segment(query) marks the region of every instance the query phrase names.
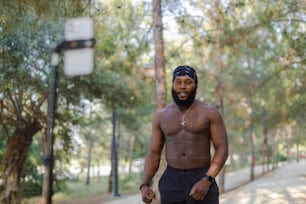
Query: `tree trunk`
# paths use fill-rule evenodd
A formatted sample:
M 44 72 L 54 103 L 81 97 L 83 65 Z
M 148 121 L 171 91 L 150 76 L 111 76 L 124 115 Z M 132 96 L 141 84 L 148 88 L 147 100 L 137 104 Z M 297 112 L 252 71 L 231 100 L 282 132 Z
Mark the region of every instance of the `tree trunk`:
M 215 59 L 217 71 L 217 83 L 216 87 L 217 99 L 217 106 L 219 111 L 223 118 L 224 120 L 224 114 L 223 95 L 223 85 L 222 80 L 223 82 L 222 76 L 223 68 L 222 59 L 221 54 L 222 56 L 222 48 L 223 46 L 220 39 L 222 34 L 222 30 L 220 25 L 221 23 L 220 10 L 219 1 L 217 0 L 215 2 L 216 17 L 215 15 L 214 20 L 217 26 L 216 39 L 216 52 Z M 221 194 L 225 192 L 225 165 L 220 172 L 219 175 L 219 190 Z
M 112 135 L 112 140 L 111 145 L 112 143 L 111 152 L 111 159 L 112 163 L 111 168 L 112 182 L 113 196 L 120 196 L 119 192 L 119 188 L 118 169 L 118 152 L 117 154 L 118 145 L 116 135 L 117 126 L 116 128 L 117 115 L 115 109 L 113 109 L 112 116 L 112 124 L 113 128 Z
M 273 171 L 276 167 L 276 147 L 275 140 L 276 130 L 274 130 L 271 135 L 271 151 L 272 165 L 272 169 Z
M 299 148 L 300 144 L 299 146 L 300 142 L 300 133 L 299 131 L 297 136 L 296 151 L 296 156 L 297 158 L 296 159 L 298 163 L 300 160 L 300 152 Z
M 6 151 L 3 156 L 2 165 L 3 170 L 2 174 L 3 184 L 3 188 L 1 191 L 1 198 L 0 203 L 7 204 L 20 204 L 19 190 L 21 177 L 22 177 L 23 166 L 27 156 L 29 149 L 31 145 L 33 136 L 41 129 L 41 125 L 38 121 L 34 121 L 26 124 L 22 127 L 16 127 L 16 128 L 12 136 L 7 143 Z
M 97 165 L 97 175 L 98 181 L 101 181 L 101 170 L 100 159 L 98 159 L 100 158 L 96 159 Z
M 255 178 L 254 173 L 254 168 L 256 164 L 255 146 L 254 142 L 253 131 L 252 114 L 252 95 L 250 94 L 248 98 L 248 108 L 247 106 L 248 112 L 248 119 L 247 123 L 248 133 L 248 137 L 250 142 L 251 150 L 251 157 L 250 174 L 250 179 L 252 182 Z
M 132 133 L 130 137 L 130 141 L 129 154 L 129 168 L 128 172 L 129 178 L 132 174 L 132 168 L 134 156 L 134 150 L 136 137 L 134 133 Z
M 89 185 L 90 183 L 90 171 L 92 156 L 91 157 L 92 153 L 93 145 L 94 141 L 91 139 L 89 139 L 88 144 L 89 142 L 88 149 L 87 164 L 87 172 L 86 181 L 86 185 Z
M 156 91 L 156 105 L 157 109 L 163 109 L 166 105 L 166 87 L 165 64 L 164 50 L 163 31 L 162 14 L 161 9 L 161 0 L 152 0 L 153 10 L 153 30 L 154 34 L 155 54 L 155 69 Z M 158 204 L 160 203 L 158 187 L 158 182 L 160 178 L 166 167 L 165 153 L 163 150 L 159 168 L 157 173 L 153 179 L 153 184 L 152 188 L 156 193 L 156 198 L 153 202 L 153 204 Z
M 113 172 L 111 168 L 108 181 L 108 188 L 107 192 L 110 193 L 112 192 L 113 186 Z
M 272 138 L 272 146 L 273 168 L 274 169 L 278 167 L 279 156 L 278 141 L 279 136 L 281 131 L 280 129 L 275 129 L 277 130 L 273 131 Z
M 268 160 L 269 156 L 268 151 L 269 151 L 268 146 L 268 132 L 267 127 L 264 127 L 263 132 L 263 141 L 262 158 L 262 165 L 263 169 L 262 171 L 263 175 L 266 171 L 269 171 L 269 164 Z
M 292 134 L 292 130 L 290 125 L 287 125 L 286 128 L 286 134 L 287 146 L 286 150 L 287 148 L 287 161 L 290 162 L 291 162 L 291 144 Z
M 153 29 L 154 33 L 155 55 L 155 69 L 156 91 L 156 105 L 158 109 L 164 108 L 166 105 L 166 87 L 165 66 L 164 48 L 163 31 L 162 15 L 161 10 L 161 0 L 153 0 Z

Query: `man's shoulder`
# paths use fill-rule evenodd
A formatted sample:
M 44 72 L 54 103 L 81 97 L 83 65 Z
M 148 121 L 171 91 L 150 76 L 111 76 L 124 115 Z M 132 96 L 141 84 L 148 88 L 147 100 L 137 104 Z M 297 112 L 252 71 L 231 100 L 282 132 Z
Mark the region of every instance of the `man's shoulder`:
M 170 114 L 174 111 L 177 111 L 176 108 L 175 104 L 173 103 L 171 104 L 170 104 L 163 108 L 159 109 L 156 110 L 155 115 L 158 116 L 165 116 L 166 114 Z
M 199 101 L 199 104 L 200 110 L 207 112 L 205 113 L 215 114 L 219 114 L 219 112 L 216 106 L 213 105 L 202 101 Z
M 168 113 L 169 111 L 173 111 L 175 108 L 175 106 L 173 102 L 172 104 L 170 104 L 163 108 L 157 110 L 156 113 L 159 114 Z
M 154 121 L 158 121 L 165 117 L 169 114 L 170 114 L 171 111 L 173 111 L 173 107 L 171 105 L 171 104 L 163 108 L 161 108 L 156 110 L 154 116 Z
M 198 101 L 199 104 L 201 108 L 215 110 L 217 110 L 217 107 L 211 104 L 207 103 L 203 101 Z

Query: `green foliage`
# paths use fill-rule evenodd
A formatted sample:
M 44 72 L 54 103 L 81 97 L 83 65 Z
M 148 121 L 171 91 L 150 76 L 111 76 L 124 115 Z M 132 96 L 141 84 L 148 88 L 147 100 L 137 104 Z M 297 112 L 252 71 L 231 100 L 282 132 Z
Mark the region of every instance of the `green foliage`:
M 43 176 L 44 175 L 40 175 L 40 177 L 37 177 L 26 181 L 22 180 L 20 186 L 21 186 L 20 190 L 20 194 L 25 198 L 28 198 L 41 195 L 42 193 L 42 183 L 40 181 L 42 180 Z M 33 174 L 32 172 L 32 174 L 31 177 Z
M 4 3 L 2 8 L 5 12 L 1 14 L 1 38 L 0 78 L 1 110 L 0 114 L 1 118 L 1 146 L 5 149 L 5 140 L 10 140 L 15 127 L 18 126 L 25 126 L 27 121 L 38 120 L 42 127 L 46 127 L 48 86 L 50 51 L 55 42 L 62 40 L 63 21 L 68 14 L 62 13 L 56 19 L 50 20 L 46 9 L 54 9 L 65 12 L 70 11 L 76 8 L 80 9 L 81 1 L 74 1 L 73 6 L 69 5 L 69 8 L 61 6 L 57 8 L 60 4 L 64 5 L 70 1 L 58 1 L 50 2 L 42 1 L 38 2 L 30 1 L 12 1 L 9 3 Z M 71 80 L 63 80 L 61 76 L 58 84 L 59 90 L 58 105 L 56 121 L 56 127 L 54 132 L 56 137 L 55 150 L 58 160 L 67 160 L 72 149 L 71 142 L 71 123 L 78 117 L 72 109 L 77 109 L 77 105 L 80 103 L 81 91 L 82 83 L 75 88 L 76 92 L 69 92 L 69 87 L 75 86 Z M 36 160 L 42 160 L 41 146 L 44 144 L 39 143 L 39 145 L 35 145 L 36 151 L 29 153 L 29 158 L 24 165 L 24 168 L 21 186 L 24 191 L 24 196 L 30 196 L 41 192 L 42 181 L 41 172 L 38 174 L 38 167 L 42 168 L 42 163 Z M 55 188 L 62 188 L 62 179 L 56 179 Z M 61 176 L 63 172 L 55 172 L 56 176 Z M 40 156 L 37 158 L 36 152 L 40 151 Z M 74 10 L 73 15 L 78 14 Z
M 151 7 L 146 3 L 134 5 L 133 1 L 116 1 L 58 0 L 52 1 L 14 0 L 1 2 L 0 27 L 0 140 L 0 160 L 5 152 L 6 142 L 10 137 L 16 124 L 36 118 L 45 127 L 48 91 L 50 48 L 57 42 L 62 40 L 63 26 L 66 19 L 73 16 L 89 15 L 94 18 L 96 43 L 94 73 L 87 76 L 66 77 L 63 72 L 61 63 L 59 67 L 58 94 L 55 135 L 55 152 L 57 162 L 68 164 L 70 158 L 78 159 L 81 167 L 86 166 L 87 142 L 94 139 L 93 166 L 108 164 L 110 156 L 110 144 L 112 131 L 111 120 L 111 113 L 114 109 L 118 116 L 117 123 L 119 154 L 120 160 L 129 160 L 131 138 L 135 135 L 134 158 L 144 157 L 149 140 L 152 115 L 155 109 L 154 100 L 154 80 L 144 77 L 144 65 L 153 62 L 152 46 Z M 242 167 L 248 163 L 250 151 L 246 121 L 251 114 L 256 142 L 257 156 L 260 160 L 263 128 L 268 129 L 270 151 L 273 143 L 286 143 L 284 131 L 289 124 L 294 129 L 292 142 L 296 144 L 305 144 L 305 140 L 302 136 L 305 119 L 306 84 L 305 67 L 305 9 L 300 1 L 220 1 L 218 6 L 210 0 L 196 1 L 166 1 L 164 9 L 164 31 L 168 90 L 171 86 L 171 72 L 178 64 L 189 64 L 198 70 L 199 81 L 198 98 L 212 104 L 216 104 L 216 90 L 217 78 L 216 59 L 217 53 L 216 44 L 220 39 L 223 70 L 222 74 L 224 91 L 225 119 L 229 135 L 231 155 L 238 156 L 238 160 L 233 159 L 235 167 Z M 41 176 L 36 167 L 42 167 L 42 132 L 35 137 L 25 165 L 22 181 L 23 196 L 40 195 Z M 68 171 L 67 166 L 58 165 L 56 173 L 56 188 L 63 190 L 72 187 L 63 185 Z M 84 102 L 102 105 L 89 116 Z M 120 187 L 128 186 L 136 180 L 124 178 Z M 247 99 L 251 95 L 253 100 L 252 109 L 247 108 Z M 281 152 L 278 159 L 285 159 L 290 157 Z M 20 110 L 14 109 L 14 104 L 19 104 Z
M 266 127 L 269 131 L 269 145 L 284 140 L 283 135 L 274 142 L 271 135 L 277 131 L 285 129 L 288 124 L 292 125 L 305 117 L 305 81 L 305 38 L 301 38 L 305 32 L 305 6 L 299 1 L 250 1 L 220 2 L 219 3 L 208 1 L 177 1 L 177 6 L 170 4 L 170 15 L 179 25 L 178 31 L 181 35 L 177 38 L 166 37 L 168 43 L 166 47 L 167 64 L 173 67 L 177 64 L 190 64 L 197 68 L 199 76 L 199 83 L 198 96 L 211 104 L 216 103 L 217 67 L 218 48 L 217 43 L 219 39 L 221 54 L 220 58 L 222 65 L 222 80 L 225 111 L 225 120 L 229 134 L 231 155 L 239 156 L 243 162 L 244 156 L 249 154 L 249 148 L 247 126 L 248 114 L 251 114 L 256 140 L 256 151 L 261 154 L 262 134 L 261 130 Z M 251 95 L 253 100 L 252 109 L 247 106 L 247 100 Z M 302 125 L 293 127 L 301 129 Z M 165 20 L 165 24 L 170 23 Z

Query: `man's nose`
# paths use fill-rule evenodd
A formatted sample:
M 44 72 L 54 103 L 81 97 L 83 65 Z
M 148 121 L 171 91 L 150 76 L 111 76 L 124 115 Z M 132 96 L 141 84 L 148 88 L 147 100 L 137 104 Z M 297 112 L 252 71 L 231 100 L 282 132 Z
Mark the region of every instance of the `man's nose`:
M 179 88 L 181 89 L 185 89 L 186 88 L 186 84 L 187 83 L 183 82 L 181 83 Z

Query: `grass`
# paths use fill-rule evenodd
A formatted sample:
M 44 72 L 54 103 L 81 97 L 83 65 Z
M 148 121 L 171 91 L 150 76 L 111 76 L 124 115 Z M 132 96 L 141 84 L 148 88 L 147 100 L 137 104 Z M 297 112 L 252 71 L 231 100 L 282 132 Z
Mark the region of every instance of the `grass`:
M 86 185 L 84 179 L 80 179 L 79 181 L 67 181 L 66 187 L 63 191 L 55 193 L 53 197 L 53 203 L 56 204 L 99 204 L 111 199 L 112 197 L 112 193 L 108 193 L 108 177 L 102 177 L 98 178 L 91 178 L 89 185 Z M 129 177 L 119 176 L 119 193 L 122 195 L 127 195 L 139 192 L 138 187 L 140 183 L 140 173 L 136 174 L 133 174 Z M 35 197 L 31 198 L 22 200 L 22 204 L 37 204 L 42 203 L 42 197 Z

